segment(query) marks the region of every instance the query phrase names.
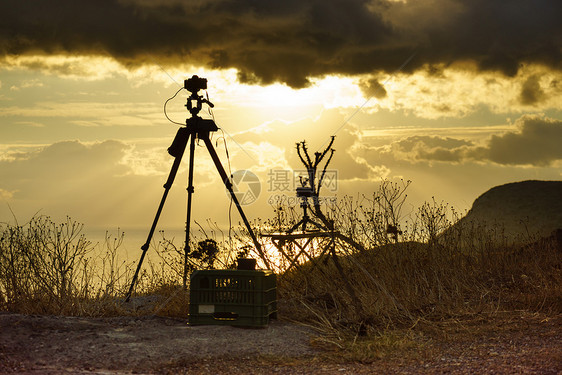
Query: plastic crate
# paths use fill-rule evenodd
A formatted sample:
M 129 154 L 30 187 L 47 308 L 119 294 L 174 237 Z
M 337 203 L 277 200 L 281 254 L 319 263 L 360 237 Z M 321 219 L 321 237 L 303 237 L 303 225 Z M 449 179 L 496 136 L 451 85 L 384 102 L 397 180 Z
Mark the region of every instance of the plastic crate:
M 226 325 L 256 327 L 264 327 L 268 325 L 270 319 L 277 319 L 276 274 L 270 271 L 230 270 L 202 270 L 193 272 L 190 279 L 190 301 L 188 322 L 192 325 Z

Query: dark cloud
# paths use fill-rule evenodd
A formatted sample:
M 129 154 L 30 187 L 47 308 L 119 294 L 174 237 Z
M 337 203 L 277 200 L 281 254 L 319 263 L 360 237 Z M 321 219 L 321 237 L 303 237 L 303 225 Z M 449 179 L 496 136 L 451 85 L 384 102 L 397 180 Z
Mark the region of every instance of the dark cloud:
M 328 1 L 274 0 L 270 1 L 252 0 L 235 1 L 129 0 L 24 0 L 0 2 L 0 54 L 44 53 L 109 54 L 125 64 L 140 64 L 154 60 L 161 64 L 188 63 L 216 68 L 237 68 L 243 81 L 268 83 L 279 80 L 293 86 L 305 86 L 309 77 L 332 73 L 353 74 L 396 70 L 414 51 L 418 51 L 414 59 L 404 69 L 409 72 L 426 64 L 449 63 L 467 60 L 476 62 L 481 69 L 499 70 L 509 75 L 516 74 L 521 63 L 539 63 L 561 70 L 562 23 L 558 21 L 562 10 L 562 2 L 543 0 L 516 0 L 507 2 L 500 0 L 435 0 L 400 2 L 381 0 L 340 0 Z
M 463 158 L 464 150 L 473 146 L 472 142 L 464 140 L 448 137 L 430 136 L 412 136 L 394 142 L 389 145 L 375 148 L 365 151 L 368 156 L 368 160 L 389 160 L 389 158 L 396 160 L 427 161 L 460 162 Z
M 459 163 L 468 161 L 487 162 L 492 162 L 502 165 L 523 165 L 548 166 L 557 161 L 562 160 L 562 121 L 536 115 L 526 115 L 516 120 L 517 130 L 490 137 L 483 145 L 477 145 L 472 142 L 460 139 L 431 136 L 413 136 L 394 142 L 387 146 L 368 149 L 363 150 L 367 160 L 384 160 L 392 162 L 398 160 L 406 160 L 414 162 L 427 161 L 434 161 Z
M 543 166 L 551 164 L 553 161 L 562 159 L 562 121 L 538 116 L 524 116 L 518 120 L 519 132 L 509 132 L 500 136 L 492 136 L 487 147 L 484 151 L 484 156 L 490 160 L 502 164 L 529 164 Z
M 530 77 L 523 83 L 520 95 L 520 100 L 522 104 L 527 105 L 531 105 L 535 104 L 539 102 L 544 98 L 545 94 L 540 85 L 539 79 L 539 75 L 534 75 Z
M 384 89 L 384 84 L 382 84 L 376 79 L 372 79 L 365 82 L 363 82 L 360 87 L 366 97 L 374 97 L 377 99 L 383 99 L 387 94 L 385 87 Z

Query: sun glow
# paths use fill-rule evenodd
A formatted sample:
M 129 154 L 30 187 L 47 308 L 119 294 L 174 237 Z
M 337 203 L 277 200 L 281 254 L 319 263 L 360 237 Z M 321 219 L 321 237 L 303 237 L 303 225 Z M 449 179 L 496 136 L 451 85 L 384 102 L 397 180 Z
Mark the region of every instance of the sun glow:
M 336 76 L 329 76 L 313 79 L 308 87 L 297 89 L 278 83 L 271 84 L 265 86 L 244 84 L 236 81 L 236 70 L 231 70 L 218 76 L 209 71 L 207 76 L 209 83 L 208 91 L 211 99 L 217 102 L 228 103 L 232 106 L 250 108 L 260 114 L 267 114 L 268 119 L 276 119 L 293 121 L 306 116 L 315 116 L 323 109 L 350 107 L 355 107 L 361 104 L 364 100 L 361 94 L 361 90 L 353 79 Z
M 308 87 L 300 89 L 293 89 L 287 86 L 279 84 L 258 88 L 260 92 L 256 104 L 262 106 L 276 107 L 321 106 L 325 108 L 356 106 L 362 97 L 359 89 L 351 79 L 334 76 L 329 76 L 321 79 L 316 80 Z

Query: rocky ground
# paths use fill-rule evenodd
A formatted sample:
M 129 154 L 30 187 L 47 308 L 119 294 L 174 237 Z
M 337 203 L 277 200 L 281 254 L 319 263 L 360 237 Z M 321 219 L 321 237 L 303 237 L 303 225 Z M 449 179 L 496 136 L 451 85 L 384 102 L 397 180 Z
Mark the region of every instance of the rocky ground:
M 31 316 L 15 314 L 0 314 L 0 374 L 7 374 L 284 374 L 363 374 L 378 373 L 415 374 L 419 373 L 436 374 L 452 373 L 457 374 L 492 373 L 521 374 L 562 374 L 562 317 L 516 312 L 492 317 L 481 316 L 433 324 L 434 330 L 412 330 L 413 334 L 407 344 L 381 351 L 372 350 L 373 342 L 358 340 L 350 350 L 344 351 L 320 337 L 314 329 L 283 321 L 273 321 L 266 329 L 248 329 L 225 326 L 190 326 L 183 320 L 155 317 L 84 318 L 52 316 Z

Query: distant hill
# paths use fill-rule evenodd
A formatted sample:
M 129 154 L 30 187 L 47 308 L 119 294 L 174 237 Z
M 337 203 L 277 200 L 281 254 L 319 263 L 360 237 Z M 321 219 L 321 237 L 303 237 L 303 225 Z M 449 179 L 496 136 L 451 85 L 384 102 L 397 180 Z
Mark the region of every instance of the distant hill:
M 562 181 L 540 181 L 530 180 L 497 186 L 489 190 L 476 199 L 467 215 L 461 219 L 460 223 L 475 222 L 484 223 L 488 225 L 499 225 L 504 227 L 506 235 L 514 237 L 527 233 L 544 237 L 549 236 L 554 230 L 562 228 Z

